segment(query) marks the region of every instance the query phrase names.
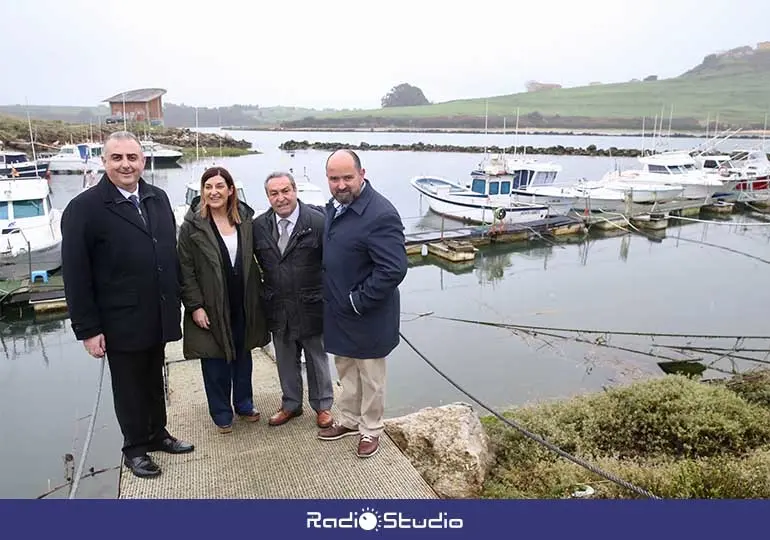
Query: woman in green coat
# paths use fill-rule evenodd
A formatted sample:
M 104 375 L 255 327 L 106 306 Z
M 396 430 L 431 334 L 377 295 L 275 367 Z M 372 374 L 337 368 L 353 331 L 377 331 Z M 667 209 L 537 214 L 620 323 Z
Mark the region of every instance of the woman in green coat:
M 259 421 L 260 415 L 253 403 L 251 349 L 268 345 L 270 339 L 261 297 L 261 273 L 253 254 L 253 210 L 238 198 L 232 175 L 223 167 L 213 167 L 206 170 L 201 177 L 201 195 L 193 200 L 180 228 L 178 248 L 182 279 L 182 300 L 185 310 L 183 329 L 183 346 L 185 359 L 200 358 L 209 411 L 212 419 L 221 433 L 231 433 L 234 414 L 252 422 Z

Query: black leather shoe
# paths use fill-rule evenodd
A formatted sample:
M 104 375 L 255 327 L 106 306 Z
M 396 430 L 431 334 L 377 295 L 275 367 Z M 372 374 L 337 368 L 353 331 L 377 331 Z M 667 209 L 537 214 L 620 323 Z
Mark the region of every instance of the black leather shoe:
M 140 456 L 129 458 L 125 457 L 124 462 L 125 466 L 136 476 L 142 478 L 149 478 L 158 476 L 162 473 L 160 467 L 153 461 L 151 457 L 145 454 Z
M 178 454 L 192 452 L 194 449 L 194 445 L 170 436 L 168 436 L 154 443 L 151 448 L 152 451 L 161 451 L 173 454 Z

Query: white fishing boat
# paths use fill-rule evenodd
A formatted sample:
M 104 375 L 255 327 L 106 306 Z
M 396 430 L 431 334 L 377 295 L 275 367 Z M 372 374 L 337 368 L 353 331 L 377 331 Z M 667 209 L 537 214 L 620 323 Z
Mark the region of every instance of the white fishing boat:
M 5 151 L 0 151 L 0 177 L 6 176 L 10 178 L 26 178 L 43 177 L 46 172 L 46 164 L 30 160 L 26 153 L 19 151 L 13 151 L 7 150 Z M 3 144 L 0 140 L 0 148 Z
M 476 193 L 491 196 L 503 196 L 508 201 L 548 206 L 551 214 L 567 214 L 571 209 L 576 195 L 569 191 L 570 186 L 557 184 L 557 178 L 563 167 L 555 163 L 539 161 L 521 156 L 507 157 L 503 155 L 486 155 L 478 167 L 471 172 L 471 179 L 465 187 Z
M 681 196 L 684 190 L 682 186 L 672 185 L 592 181 L 582 179 L 572 184 L 558 183 L 557 179 L 562 169 L 560 165 L 521 157 L 507 158 L 498 157 L 485 159 L 479 168 L 471 173 L 471 182 L 465 186 L 477 193 L 490 195 L 509 195 L 513 201 L 549 206 L 549 214 L 567 214 L 572 210 L 585 211 L 623 211 L 627 203 L 646 204 L 667 202 Z
M 59 152 L 48 158 L 48 168 L 51 174 L 82 174 L 90 170 L 97 174 L 104 172 L 104 167 L 101 159 L 104 146 L 100 143 L 87 142 L 78 144 L 65 144 L 59 148 Z
M 592 181 L 580 180 L 572 187 L 577 194 L 577 200 L 573 207 L 577 210 L 582 210 L 623 211 L 627 204 L 646 205 L 669 202 L 682 197 L 685 189 L 683 186 L 651 183 L 614 181 Z
M 638 157 L 643 169 L 608 172 L 599 182 L 607 186 L 614 183 L 624 184 L 628 186 L 637 186 L 641 184 L 652 185 L 674 186 L 683 188 L 681 198 L 707 200 L 715 194 L 726 190 L 725 183 L 713 175 L 709 175 L 698 169 L 695 159 L 687 152 L 681 151 L 675 151 Z
M 723 180 L 726 178 L 734 185 L 734 191 L 749 192 L 764 191 L 770 189 L 770 162 L 764 149 L 753 149 L 755 150 L 742 151 L 731 157 L 729 161 L 722 164 L 719 169 L 719 173 Z
M 156 166 L 160 167 L 176 165 L 179 160 L 183 157 L 183 153 L 179 151 L 160 144 L 156 142 L 147 140 L 141 140 L 141 147 L 146 161 L 145 168 L 151 167 L 152 163 Z
M 435 213 L 460 220 L 481 224 L 504 223 L 510 224 L 531 222 L 547 217 L 549 212 L 549 206 L 517 201 L 509 194 L 492 194 L 478 192 L 446 179 L 434 176 L 419 176 L 411 179 L 410 183 L 419 193 L 427 198 L 430 209 Z
M 0 179 L 0 279 L 19 279 L 31 276 L 29 272 L 54 270 L 61 267 L 61 211 L 52 207 L 48 180 L 39 178 Z

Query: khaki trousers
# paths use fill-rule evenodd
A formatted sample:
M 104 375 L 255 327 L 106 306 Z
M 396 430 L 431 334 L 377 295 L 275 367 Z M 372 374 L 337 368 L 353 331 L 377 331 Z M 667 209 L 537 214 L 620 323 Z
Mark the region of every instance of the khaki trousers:
M 340 413 L 339 421 L 345 427 L 359 430 L 362 435 L 380 436 L 384 428 L 383 422 L 386 380 L 386 363 L 385 358 L 370 359 L 358 359 L 340 356 L 334 356 L 335 364 L 342 386 L 342 393 L 336 403 Z

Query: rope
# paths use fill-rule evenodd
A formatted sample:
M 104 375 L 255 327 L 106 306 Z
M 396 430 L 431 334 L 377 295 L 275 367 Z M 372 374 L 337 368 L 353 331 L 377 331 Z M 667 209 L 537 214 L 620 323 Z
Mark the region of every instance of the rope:
M 105 473 L 118 470 L 122 467 L 120 465 L 97 470 L 90 470 L 88 474 L 83 475 L 82 478 L 93 477 Z M 65 483 L 57 486 L 48 490 L 48 491 L 37 496 L 36 499 L 43 499 L 54 493 L 72 485 L 69 481 Z
M 770 340 L 770 335 L 733 335 L 699 334 L 623 331 L 592 329 L 568 328 L 553 327 L 503 323 L 442 316 L 430 314 L 425 316 L 430 316 L 434 318 L 443 320 L 496 327 L 500 328 L 539 331 L 561 332 L 583 334 L 608 334 L 632 336 L 647 337 L 697 338 L 716 339 L 747 339 Z
M 572 455 L 550 442 L 531 432 L 522 426 L 500 414 L 468 392 L 445 374 L 422 353 L 399 331 L 399 335 L 410 348 L 423 360 L 441 376 L 462 393 L 484 408 L 501 421 L 513 428 L 532 440 L 544 446 L 550 450 L 580 466 L 604 478 L 641 496 L 652 499 L 659 499 L 661 498 L 644 489 L 628 482 L 610 473 L 604 471 L 578 457 Z
M 684 217 L 685 216 L 668 215 L 669 218 L 678 220 L 702 223 L 717 225 L 726 225 L 740 227 L 751 227 L 755 226 L 760 227 L 766 227 L 770 226 L 770 223 L 753 223 L 743 222 L 725 221 L 705 220 L 701 219 Z
M 93 434 L 103 383 L 103 377 L 106 357 L 102 357 L 100 363 L 99 380 L 93 408 L 90 420 L 81 458 L 77 471 L 74 477 L 71 490 L 68 499 L 74 499 L 84 470 L 85 463 Z

